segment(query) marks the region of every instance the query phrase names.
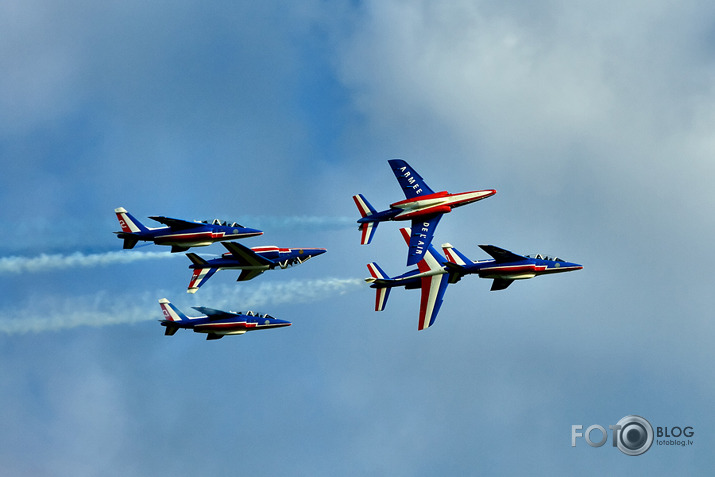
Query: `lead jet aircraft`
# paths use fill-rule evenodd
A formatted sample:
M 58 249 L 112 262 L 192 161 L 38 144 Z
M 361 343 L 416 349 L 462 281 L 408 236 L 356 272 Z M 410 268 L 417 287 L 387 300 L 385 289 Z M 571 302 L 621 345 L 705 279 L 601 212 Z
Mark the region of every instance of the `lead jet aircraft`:
M 447 258 L 443 257 L 430 244 L 423 260 L 418 263 L 418 269 L 409 271 L 402 275 L 390 278 L 375 262 L 368 264 L 371 277 L 365 279 L 376 291 L 375 312 L 384 310 L 391 287 L 404 287 L 408 289 L 421 288 L 421 299 L 418 330 L 425 329 L 433 324 L 441 305 L 448 284 L 457 282 L 466 274 L 477 274 L 483 278 L 493 279 L 492 291 L 506 289 L 515 279 L 527 279 L 539 275 L 583 269 L 581 265 L 541 255 L 529 256 L 522 256 L 491 245 L 480 245 L 480 247 L 492 256 L 493 260 L 472 261 L 449 244 L 444 244 L 444 250 Z M 410 230 L 405 228 L 399 229 L 408 244 L 410 239 Z
M 379 222 L 394 220 L 411 220 L 412 237 L 410 238 L 407 265 L 414 265 L 424 258 L 425 253 L 430 245 L 436 228 L 443 214 L 448 213 L 453 209 L 494 195 L 497 191 L 492 189 L 451 194 L 446 191 L 434 192 L 413 168 L 403 160 L 395 159 L 388 161 L 406 197 L 405 200 L 390 204 L 390 209 L 377 212 L 362 194 L 352 196 L 361 215 L 359 229 L 362 233 L 361 244 L 370 244 Z
M 266 270 L 271 270 L 278 267 L 282 269 L 301 264 L 313 257 L 325 253 L 327 249 L 321 248 L 279 248 L 275 246 L 265 246 L 249 248 L 234 242 L 221 242 L 228 251 L 219 258 L 206 260 L 193 253 L 186 254 L 192 263 L 189 268 L 194 270 L 187 292 L 195 293 L 203 283 L 211 277 L 216 271 L 226 269 L 237 269 L 242 270 L 237 281 L 245 281 L 250 280 L 261 274 Z
M 146 241 L 153 242 L 158 245 L 171 245 L 171 253 L 185 251 L 192 247 L 209 245 L 215 242 L 245 238 L 264 234 L 261 230 L 246 228 L 235 222 L 230 225 L 226 222 L 222 222 L 216 219 L 211 223 L 170 218 L 161 216 L 153 216 L 149 218 L 165 225 L 165 227 L 149 228 L 142 224 L 123 208 L 114 209 L 123 231 L 115 233 L 120 239 L 124 239 L 123 249 L 132 249 L 140 241 Z
M 226 335 L 241 335 L 249 331 L 276 328 L 290 326 L 291 322 L 274 318 L 266 314 L 257 314 L 251 311 L 241 312 L 227 312 L 204 307 L 192 307 L 205 315 L 197 317 L 188 317 L 165 298 L 161 298 L 159 302 L 165 319 L 160 321 L 162 326 L 166 327 L 165 335 L 174 335 L 179 328 L 190 329 L 198 333 L 207 333 L 207 340 L 214 340 L 219 339 Z

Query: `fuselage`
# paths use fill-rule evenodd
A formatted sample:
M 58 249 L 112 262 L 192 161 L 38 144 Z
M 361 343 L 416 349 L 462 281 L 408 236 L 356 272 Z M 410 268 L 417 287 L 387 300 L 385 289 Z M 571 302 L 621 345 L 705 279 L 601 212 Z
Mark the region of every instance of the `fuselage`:
M 412 270 L 396 277 L 384 279 L 367 278 L 366 282 L 371 283 L 371 288 L 381 288 L 404 287 L 408 289 L 419 288 L 421 278 L 448 273 L 451 275 L 450 283 L 458 282 L 463 275 L 476 274 L 481 278 L 490 279 L 503 279 L 507 280 L 528 279 L 540 275 L 558 273 L 583 269 L 582 265 L 557 259 L 551 259 L 524 257 L 524 260 L 504 263 L 491 260 L 472 261 L 461 266 L 451 266 L 445 261 L 443 267 L 422 272 L 418 270 Z
M 211 224 L 197 223 L 196 227 L 179 230 L 175 230 L 170 227 L 162 227 L 150 229 L 145 232 L 126 233 L 122 232 L 117 235 L 121 238 L 133 237 L 139 240 L 146 241 L 151 241 L 158 245 L 185 246 L 189 247 L 203 246 L 207 246 L 220 241 L 232 240 L 262 235 L 263 231 L 238 226 L 216 225 Z
M 210 319 L 206 317 L 191 318 L 179 321 L 162 320 L 162 326 L 169 327 L 191 329 L 195 332 L 200 333 L 206 333 L 218 335 L 226 335 L 243 334 L 248 331 L 277 328 L 290 326 L 291 322 L 274 318 L 269 315 L 261 315 L 250 312 L 246 312 L 245 314 L 241 313 L 234 317 L 230 317 L 217 319 Z
M 557 259 L 549 259 L 525 257 L 525 260 L 504 263 L 500 263 L 494 260 L 475 261 L 467 264 L 463 267 L 465 272 L 459 274 L 461 275 L 477 273 L 481 278 L 492 279 L 505 279 L 509 280 L 528 279 L 540 275 L 564 272 L 582 269 L 584 267 L 578 264 Z
M 438 215 L 451 212 L 452 209 L 484 199 L 495 194 L 496 190 L 491 189 L 477 191 L 465 192 L 453 194 L 443 191 L 400 201 L 390 204 L 390 209 L 375 213 L 359 219 L 358 223 L 392 220 L 396 221 L 405 220 L 412 220 L 416 218 Z
M 315 256 L 322 254 L 326 252 L 326 248 L 281 248 L 274 246 L 261 246 L 250 248 L 253 252 L 262 257 L 273 262 L 272 264 L 255 264 L 249 265 L 238 261 L 231 252 L 224 253 L 220 258 L 206 260 L 205 264 L 200 265 L 193 263 L 188 267 L 192 269 L 203 268 L 230 269 L 255 270 L 264 270 L 273 269 L 279 267 L 284 269 L 294 265 L 300 264 Z

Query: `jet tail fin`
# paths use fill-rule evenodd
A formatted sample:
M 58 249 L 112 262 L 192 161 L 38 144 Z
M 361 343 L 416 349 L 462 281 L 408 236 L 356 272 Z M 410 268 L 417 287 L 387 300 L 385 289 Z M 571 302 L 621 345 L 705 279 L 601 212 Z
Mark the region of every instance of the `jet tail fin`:
M 359 229 L 362 233 L 361 238 L 361 244 L 369 244 L 373 238 L 379 222 L 375 221 L 365 221 L 360 222 Z M 363 219 L 376 214 L 377 212 L 362 194 L 352 196 Z
M 129 213 L 122 207 L 114 209 L 123 232 L 126 233 L 131 233 L 146 232 L 150 230 L 142 224 Z
M 188 321 L 189 319 L 186 315 L 177 308 L 166 298 L 163 298 L 158 301 L 162 310 L 165 320 L 170 321 L 178 322 L 183 321 Z
M 384 286 L 384 280 L 389 280 L 389 278 L 381 268 L 374 262 L 367 265 L 371 275 L 371 278 L 366 279 L 366 280 L 375 284 L 373 286 L 376 290 L 375 311 L 383 311 L 387 302 L 391 288 Z
M 203 267 L 201 268 L 195 268 L 193 272 L 187 292 L 192 294 L 197 292 L 200 287 L 219 269 L 217 268 Z M 194 255 L 192 254 L 186 254 L 189 255 Z
M 359 195 L 352 196 L 360 213 L 362 218 L 368 217 L 368 216 L 376 214 L 377 212 L 362 194 L 357 194 Z
M 469 263 L 473 262 L 468 258 L 465 255 L 448 243 L 444 243 L 446 244 L 442 244 L 442 248 L 448 261 L 454 264 L 464 266 Z

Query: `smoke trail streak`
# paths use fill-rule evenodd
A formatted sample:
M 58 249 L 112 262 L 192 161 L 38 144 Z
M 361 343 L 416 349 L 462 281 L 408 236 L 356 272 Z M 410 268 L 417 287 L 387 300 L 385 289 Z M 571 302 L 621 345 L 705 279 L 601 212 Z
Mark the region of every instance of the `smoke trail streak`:
M 103 253 L 87 254 L 77 252 L 70 254 L 43 254 L 33 257 L 13 256 L 0 258 L 0 273 L 28 273 L 68 268 L 104 266 L 114 264 L 129 263 L 141 260 L 164 258 L 176 256 L 167 251 L 157 252 L 117 251 Z
M 283 217 L 253 216 L 247 215 L 240 218 L 244 222 L 256 227 L 274 230 L 287 229 L 294 230 L 298 229 L 313 230 L 326 230 L 339 229 L 355 225 L 357 219 L 353 217 L 332 217 L 310 216 L 289 216 Z
M 128 296 L 103 291 L 94 295 L 82 297 L 42 297 L 34 299 L 20 309 L 0 310 L 0 332 L 8 334 L 34 333 L 69 329 L 81 326 L 101 327 L 110 325 L 135 323 L 162 318 L 157 300 L 162 297 L 173 298 L 164 291 Z M 294 280 L 282 282 L 265 282 L 250 286 L 230 286 L 216 287 L 209 292 L 190 296 L 182 294 L 181 299 L 173 302 L 181 309 L 191 315 L 189 307 L 199 305 L 226 310 L 241 310 L 287 303 L 305 303 L 314 302 L 333 296 L 352 292 L 364 286 L 362 279 L 326 278 L 311 280 Z M 264 312 L 269 310 L 253 310 Z

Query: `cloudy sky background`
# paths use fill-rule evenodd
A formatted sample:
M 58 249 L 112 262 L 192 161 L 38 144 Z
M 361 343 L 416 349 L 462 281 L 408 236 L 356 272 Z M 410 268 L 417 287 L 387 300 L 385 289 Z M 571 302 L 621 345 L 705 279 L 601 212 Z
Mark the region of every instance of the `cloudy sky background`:
M 691 474 L 713 469 L 714 398 L 712 299 L 715 121 L 715 7 L 698 1 L 616 2 L 369 1 L 241 2 L 69 2 L 11 1 L 0 3 L 0 150 L 1 172 L 0 309 L 0 465 L 8 475 L 429 475 L 610 473 Z M 498 189 L 495 196 L 443 218 L 434 243 L 449 242 L 473 259 L 487 258 L 476 245 L 490 243 L 521 253 L 543 252 L 585 265 L 583 271 L 515 283 L 506 291 L 489 293 L 490 282 L 471 276 L 450 287 L 435 326 L 417 333 L 418 291 L 394 290 L 384 313 L 373 312 L 374 293 L 361 281 L 373 259 L 392 275 L 404 272 L 406 250 L 395 223 L 381 225 L 371 246 L 360 246 L 352 195 L 361 192 L 379 209 L 402 197 L 386 160 L 407 159 L 435 190 Z M 142 220 L 149 215 L 238 221 L 266 232 L 244 244 L 327 247 L 328 253 L 298 268 L 267 273 L 252 282 L 236 284 L 234 271 L 219 272 L 194 296 L 184 293 L 190 276 L 186 257 L 152 245 L 121 253 L 113 209 L 122 205 Z M 164 338 L 157 301 L 164 296 L 186 311 L 197 305 L 228 309 L 256 309 L 293 322 L 290 328 L 207 342 L 189 331 Z M 628 414 L 642 415 L 655 426 L 694 426 L 693 448 L 657 447 L 636 458 L 609 447 L 570 446 L 572 424 L 609 426 Z M 202 255 L 222 253 L 219 245 L 195 250 Z

